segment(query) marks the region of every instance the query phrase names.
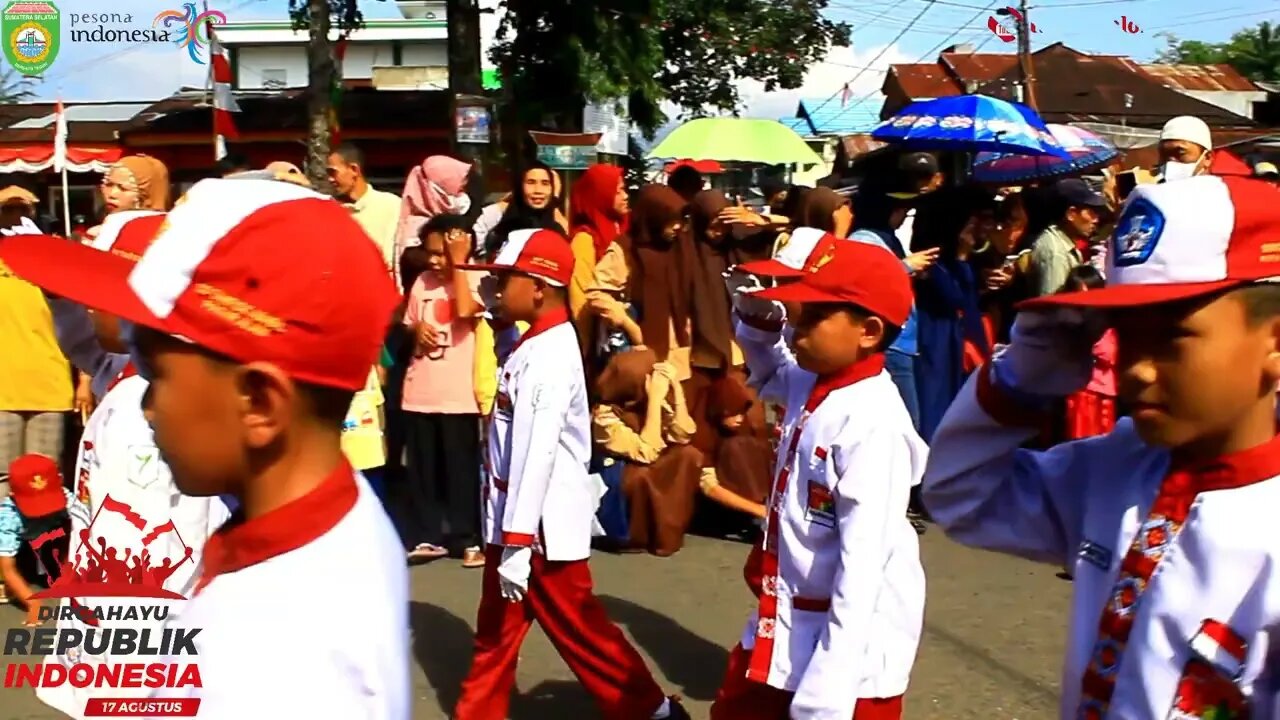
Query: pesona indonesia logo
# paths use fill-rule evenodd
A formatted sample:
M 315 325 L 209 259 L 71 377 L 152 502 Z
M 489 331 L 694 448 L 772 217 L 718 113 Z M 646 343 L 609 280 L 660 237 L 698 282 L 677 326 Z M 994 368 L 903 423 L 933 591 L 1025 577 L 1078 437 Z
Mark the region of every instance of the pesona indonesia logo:
M 191 60 L 198 64 L 205 64 L 202 54 L 205 47 L 211 46 L 213 28 L 227 23 L 226 14 L 217 10 L 206 10 L 197 14 L 195 3 L 184 3 L 181 10 L 165 10 L 158 14 L 153 21 L 153 26 L 160 25 L 167 29 L 173 27 L 174 43 L 186 49 Z
M 68 600 L 59 606 L 40 607 L 40 621 L 59 621 L 57 627 L 16 628 L 7 630 L 3 656 L 44 657 L 43 662 L 8 662 L 4 672 L 4 688 L 54 688 L 70 686 L 87 696 L 86 716 L 146 716 L 191 717 L 198 711 L 199 699 L 148 697 L 164 688 L 202 688 L 195 641 L 201 629 L 163 626 L 170 614 L 170 601 L 185 600 L 183 595 L 163 587 L 165 581 L 186 563 L 194 563 L 192 549 L 182 539 L 172 519 L 150 523 L 127 504 L 106 496 L 86 527 L 69 539 L 61 527 L 47 532 L 30 541 L 39 558 L 51 557 L 54 567 L 40 564 L 51 581 L 49 587 L 32 597 Z M 140 697 L 119 697 L 134 690 Z
M 226 14 L 218 10 L 197 11 L 195 3 L 184 3 L 181 8 L 164 10 L 155 15 L 149 25 L 143 25 L 144 21 L 130 13 L 112 12 L 71 13 L 71 40 L 77 42 L 120 43 L 171 43 L 186 51 L 191 60 L 198 64 L 205 64 L 205 49 L 210 45 L 213 27 L 227 23 Z

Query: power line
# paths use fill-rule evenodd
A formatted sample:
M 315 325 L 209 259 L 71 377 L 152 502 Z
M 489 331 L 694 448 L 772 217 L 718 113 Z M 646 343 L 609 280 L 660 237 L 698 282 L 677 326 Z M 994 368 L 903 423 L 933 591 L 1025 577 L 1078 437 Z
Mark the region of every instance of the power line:
M 1187 21 L 1154 27 L 1146 29 L 1153 30 L 1162 30 L 1170 28 L 1192 25 L 1198 25 L 1213 22 L 1218 22 L 1226 20 L 1242 19 L 1248 17 L 1277 14 L 1277 9 L 1266 10 L 1230 16 L 1224 16 L 1213 18 L 1204 18 L 1197 20 Z
M 930 0 L 928 4 L 914 17 L 907 27 L 903 28 L 891 41 L 884 46 L 868 64 L 868 66 L 874 65 L 898 40 L 902 38 L 923 15 L 932 7 L 935 0 Z M 812 114 L 818 112 L 844 91 L 842 87 L 816 107 L 809 111 Z M 851 85 L 867 70 L 863 68 L 852 79 L 846 82 L 844 87 Z
M 953 39 L 962 32 L 963 27 L 958 29 L 942 41 L 926 52 L 915 63 L 920 63 L 931 57 Z M 848 112 L 858 107 L 872 97 L 881 92 L 877 89 L 870 92 L 863 96 L 847 107 L 842 109 L 841 113 Z M 990 12 L 999 0 L 994 0 L 986 7 L 981 9 L 970 18 L 965 24 L 966 25 L 974 21 L 983 14 Z

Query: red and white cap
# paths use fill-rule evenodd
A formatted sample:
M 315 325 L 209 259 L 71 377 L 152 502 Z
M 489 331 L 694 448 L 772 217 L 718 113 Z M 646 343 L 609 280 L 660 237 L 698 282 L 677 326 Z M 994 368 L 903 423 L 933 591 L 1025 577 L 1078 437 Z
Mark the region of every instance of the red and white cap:
M 796 277 L 802 274 L 809 265 L 826 254 L 833 245 L 841 241 L 833 235 L 818 229 L 807 227 L 799 227 L 792 232 L 786 242 L 776 250 L 772 259 L 744 263 L 738 268 L 744 272 L 767 277 Z
M 753 291 L 753 295 L 762 299 L 783 302 L 812 303 L 847 303 L 859 306 L 899 328 L 903 327 L 909 318 L 913 302 L 913 292 L 910 279 L 901 261 L 887 249 L 874 244 L 854 241 L 836 241 L 797 274 L 799 281 L 775 287 Z
M 1268 181 L 1243 177 L 1206 175 L 1170 183 L 1141 185 L 1132 192 L 1118 221 L 1107 251 L 1106 288 L 1052 295 L 1022 303 L 1020 307 L 1072 306 L 1114 308 L 1150 305 L 1194 298 L 1260 281 L 1280 279 L 1280 189 Z
M 553 286 L 564 287 L 568 285 L 573 275 L 574 259 L 570 243 L 561 235 L 552 230 L 537 229 L 512 231 L 492 263 L 461 265 L 461 269 L 495 272 L 518 272 L 541 279 Z
M 17 236 L 0 240 L 0 258 L 17 274 L 55 294 L 157 330 L 241 362 L 272 362 L 301 382 L 352 390 L 363 387 L 380 350 L 399 297 L 375 246 L 341 203 L 303 187 L 271 180 L 213 179 L 197 183 L 167 216 L 125 219 L 108 252 L 43 236 Z M 157 233 L 136 264 L 123 252 L 142 223 L 157 223 Z
M 90 247 L 102 251 L 110 252 L 136 263 L 141 257 L 158 234 L 167 217 L 167 213 L 149 210 L 131 210 L 114 213 L 105 218 L 95 238 L 87 243 Z

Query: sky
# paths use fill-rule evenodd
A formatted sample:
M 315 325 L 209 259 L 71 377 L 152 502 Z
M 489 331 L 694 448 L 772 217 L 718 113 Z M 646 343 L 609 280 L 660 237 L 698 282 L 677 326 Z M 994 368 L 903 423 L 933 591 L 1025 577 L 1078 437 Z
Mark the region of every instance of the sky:
M 859 108 L 878 112 L 884 70 L 892 63 L 931 61 L 944 46 L 969 42 L 984 52 L 1013 52 L 1016 43 L 1002 41 L 986 27 L 993 10 L 1004 3 L 981 0 L 830 0 L 828 16 L 853 25 L 852 46 L 830 49 L 823 62 L 811 68 L 800 90 L 766 93 L 758 83 L 742 82 L 745 115 L 773 118 L 792 115 L 800 98 L 831 99 L 849 83 L 852 100 Z M 1234 31 L 1268 20 L 1280 24 L 1280 4 L 1274 0 L 1047 0 L 1031 4 L 1029 16 L 1037 31 L 1032 35 L 1033 50 L 1058 41 L 1085 52 L 1127 55 L 1146 62 L 1166 45 L 1161 33 L 1171 33 L 1180 38 L 1215 42 L 1227 40 Z M 63 41 L 56 63 L 36 90 L 40 99 L 146 101 L 162 98 L 183 84 L 203 86 L 208 67 L 191 62 L 182 50 L 167 44 L 91 43 L 70 41 L 71 14 L 109 11 L 121 15 L 132 15 L 133 27 L 148 28 L 159 11 L 179 8 L 179 0 L 61 0 L 56 3 L 62 15 Z M 286 19 L 288 0 L 209 0 L 210 9 L 224 11 L 230 21 Z M 360 0 L 366 18 L 399 18 L 395 4 L 384 0 Z M 485 35 L 492 35 L 497 18 L 482 15 Z M 497 0 L 482 0 L 481 6 L 492 6 Z

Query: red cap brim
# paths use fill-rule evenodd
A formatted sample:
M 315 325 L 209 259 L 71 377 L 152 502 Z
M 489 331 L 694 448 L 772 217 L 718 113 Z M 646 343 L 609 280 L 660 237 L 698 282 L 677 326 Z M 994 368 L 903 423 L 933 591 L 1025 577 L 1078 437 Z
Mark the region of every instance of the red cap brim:
M 789 278 L 803 276 L 803 271 L 784 264 L 775 259 L 768 259 L 743 263 L 737 268 L 744 272 L 760 276 Z
M 1191 299 L 1247 285 L 1250 281 L 1234 280 L 1195 283 L 1145 284 L 1115 285 L 1097 289 L 1044 296 L 1019 303 L 1015 306 L 1017 310 L 1032 310 L 1052 307 L 1121 308 L 1155 305 Z
M 18 276 L 56 296 L 117 316 L 129 321 L 164 331 L 164 323 L 147 309 L 129 286 L 128 278 L 136 262 L 127 258 L 59 237 L 39 235 L 14 235 L 0 240 L 0 259 Z
M 541 273 L 536 272 L 513 266 L 488 263 L 483 264 L 460 264 L 455 266 L 457 269 L 469 271 L 477 271 L 494 273 L 505 272 L 515 272 L 541 279 L 557 287 L 565 287 L 568 285 L 560 280 Z
M 752 295 L 762 299 L 780 302 L 815 303 L 828 303 L 851 302 L 847 298 L 815 288 L 802 282 L 797 282 L 781 286 L 756 291 Z
M 66 500 L 60 485 L 51 486 L 36 494 L 31 495 L 11 493 L 14 503 L 21 514 L 26 518 L 39 518 L 47 516 L 66 508 Z

